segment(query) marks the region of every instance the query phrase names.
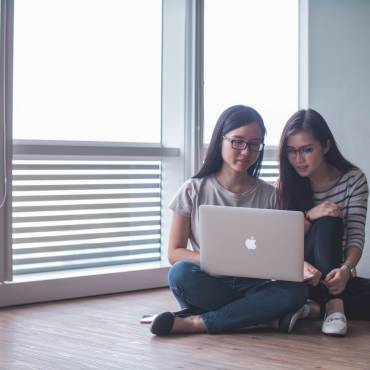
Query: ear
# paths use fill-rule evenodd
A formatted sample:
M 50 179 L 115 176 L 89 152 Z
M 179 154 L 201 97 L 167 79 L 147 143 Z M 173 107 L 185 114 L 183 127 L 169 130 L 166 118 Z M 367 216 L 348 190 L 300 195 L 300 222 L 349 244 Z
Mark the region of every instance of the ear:
M 327 139 L 325 146 L 323 148 L 324 154 L 327 154 L 331 147 L 331 144 L 329 139 Z

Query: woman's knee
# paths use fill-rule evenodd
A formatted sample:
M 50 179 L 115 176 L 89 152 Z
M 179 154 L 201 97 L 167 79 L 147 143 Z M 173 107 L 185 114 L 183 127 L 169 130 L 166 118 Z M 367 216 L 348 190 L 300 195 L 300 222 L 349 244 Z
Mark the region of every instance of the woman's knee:
M 326 231 L 330 231 L 337 232 L 343 229 L 343 222 L 342 218 L 337 217 L 325 216 L 315 220 L 315 221 L 312 226 L 314 228 L 322 228 Z
M 168 279 L 170 287 L 180 286 L 187 282 L 191 279 L 191 276 L 194 271 L 194 269 L 199 268 L 197 265 L 191 262 L 187 261 L 178 261 L 171 267 L 168 273 Z
M 342 261 L 342 246 L 343 224 L 342 219 L 334 217 L 326 217 L 328 216 L 318 219 L 313 223 L 310 237 L 310 241 L 306 245 L 311 245 L 313 260 L 313 264 L 321 271 L 324 276 L 328 274 L 332 269 L 341 265 Z

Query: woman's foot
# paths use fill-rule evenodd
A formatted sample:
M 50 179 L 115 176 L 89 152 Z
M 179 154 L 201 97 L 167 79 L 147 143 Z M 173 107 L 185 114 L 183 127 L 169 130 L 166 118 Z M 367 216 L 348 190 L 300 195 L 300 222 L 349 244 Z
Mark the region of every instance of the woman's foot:
M 329 300 L 326 305 L 326 314 L 329 315 L 333 313 L 338 312 L 344 313 L 344 307 L 343 300 L 341 299 L 335 298 L 330 300 Z
M 347 322 L 346 318 L 344 314 L 344 309 L 343 300 L 339 299 L 331 299 L 326 305 L 326 312 L 324 320 L 322 326 L 322 332 L 327 335 L 338 336 L 346 336 L 348 328 L 347 327 Z
M 203 333 L 207 332 L 206 326 L 200 316 L 197 315 L 185 317 L 180 317 L 176 316 L 171 312 L 164 312 L 156 317 L 153 321 L 151 328 L 151 332 L 156 335 L 161 336 L 167 335 L 175 333 Z
M 203 321 L 199 315 L 193 315 L 195 316 L 184 317 L 186 318 L 177 317 L 175 318 L 172 330 L 172 333 L 206 333 L 207 329 Z
M 153 334 L 160 336 L 168 335 L 171 331 L 174 323 L 175 317 L 175 315 L 171 312 L 165 312 L 156 316 L 152 322 L 150 329 Z
M 344 314 L 340 312 L 335 312 L 333 313 L 325 316 L 321 329 L 323 334 L 334 336 L 345 336 L 347 333 L 347 322 L 346 318 Z

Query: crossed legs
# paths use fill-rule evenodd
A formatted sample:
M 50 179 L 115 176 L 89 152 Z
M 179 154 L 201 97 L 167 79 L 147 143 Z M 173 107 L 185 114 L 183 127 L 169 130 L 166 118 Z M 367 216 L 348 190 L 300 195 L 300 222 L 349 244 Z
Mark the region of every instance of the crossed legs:
M 308 289 L 305 283 L 301 283 L 230 277 L 218 277 L 210 276 L 193 263 L 182 261 L 177 263 L 170 269 L 169 276 L 170 287 L 181 307 L 193 311 L 194 315 L 187 318 L 175 318 L 173 325 L 173 331 L 186 331 L 184 325 L 189 327 L 190 332 L 200 332 L 217 333 L 249 327 L 274 321 L 291 312 L 295 311 L 303 305 L 308 295 Z

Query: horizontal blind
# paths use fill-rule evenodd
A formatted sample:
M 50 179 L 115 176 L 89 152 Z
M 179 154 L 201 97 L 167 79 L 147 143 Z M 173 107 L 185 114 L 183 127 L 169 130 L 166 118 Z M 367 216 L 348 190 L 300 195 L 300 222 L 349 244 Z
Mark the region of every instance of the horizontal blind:
M 161 161 L 141 161 L 75 160 L 23 159 L 13 161 L 13 266 L 15 275 L 107 266 L 160 260 L 161 230 Z
M 261 167 L 260 176 L 261 179 L 274 185 L 276 182 L 279 176 L 279 164 L 277 160 L 264 160 Z

